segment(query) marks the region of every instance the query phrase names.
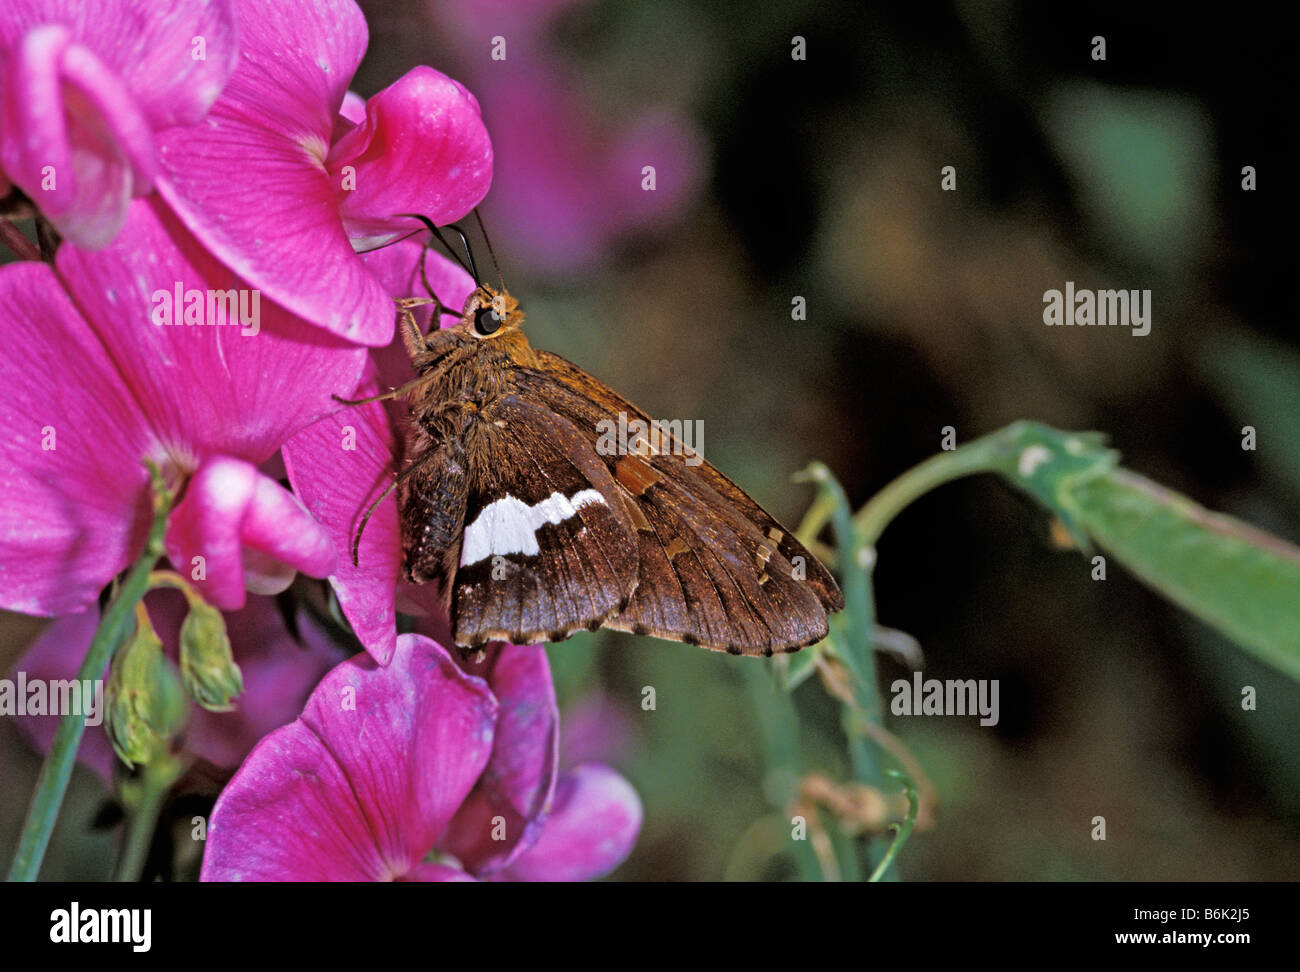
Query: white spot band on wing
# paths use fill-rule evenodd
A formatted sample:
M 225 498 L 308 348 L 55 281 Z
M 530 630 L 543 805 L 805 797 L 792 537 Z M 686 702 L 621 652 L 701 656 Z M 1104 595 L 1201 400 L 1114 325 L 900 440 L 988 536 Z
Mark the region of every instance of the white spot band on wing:
M 474 521 L 465 529 L 460 562 L 461 567 L 471 565 L 491 556 L 518 554 L 533 556 L 540 552 L 535 532 L 545 523 L 557 524 L 572 517 L 583 506 L 596 503 L 607 505 L 604 496 L 596 489 L 584 489 L 568 499 L 558 490 L 532 507 L 510 494 L 485 506 Z

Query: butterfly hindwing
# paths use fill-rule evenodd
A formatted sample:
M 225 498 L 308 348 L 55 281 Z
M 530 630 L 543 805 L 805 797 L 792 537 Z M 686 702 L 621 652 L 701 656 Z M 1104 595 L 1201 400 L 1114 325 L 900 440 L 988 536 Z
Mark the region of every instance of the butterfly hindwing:
M 706 462 L 693 457 L 670 441 L 649 452 L 598 457 L 626 499 L 637 545 L 638 583 L 628 607 L 604 623 L 609 627 L 691 642 L 739 653 L 760 654 L 788 650 L 820 640 L 827 632 L 826 615 L 844 604 L 837 585 L 817 559 L 738 487 Z M 540 368 L 520 370 L 516 378 L 520 394 L 550 410 L 585 437 L 587 448 L 597 455 L 598 430 L 623 412 L 630 418 L 648 422 L 644 414 L 604 385 L 555 354 L 538 353 Z
M 776 550 L 775 542 L 763 538 L 749 521 L 719 504 L 720 497 L 698 496 L 678 480 L 665 476 L 635 499 L 651 529 L 638 531 L 641 566 L 640 582 L 629 606 L 606 626 L 637 633 L 673 638 L 738 653 L 766 654 L 807 644 L 826 636 L 825 611 L 810 588 L 794 578 L 794 570 Z M 620 468 L 645 461 L 634 455 L 620 459 Z
M 466 432 L 479 438 L 465 444 L 470 463 L 464 521 L 452 593 L 452 614 L 455 639 L 461 646 L 478 646 L 494 639 L 523 643 L 562 640 L 577 629 L 597 627 L 626 606 L 637 580 L 637 550 L 624 501 L 607 469 L 572 423 L 536 404 L 509 395 L 495 401 Z

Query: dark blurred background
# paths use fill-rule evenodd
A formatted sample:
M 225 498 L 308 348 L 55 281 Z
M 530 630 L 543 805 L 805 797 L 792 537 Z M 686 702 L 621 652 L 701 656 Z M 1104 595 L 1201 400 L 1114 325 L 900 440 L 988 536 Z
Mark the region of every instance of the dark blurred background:
M 481 209 L 534 343 L 568 356 L 659 418 L 703 419 L 705 454 L 785 523 L 796 526 L 812 494 L 789 478 L 814 458 L 829 463 L 857 507 L 895 476 L 938 450 L 944 425 L 966 441 L 1022 418 L 1108 433 L 1127 465 L 1208 505 L 1300 542 L 1300 365 L 1293 300 L 1295 54 L 1275 13 L 1240 3 L 1213 15 L 1170 4 L 1096 3 L 629 0 L 368 2 L 370 51 L 353 88 L 368 96 L 422 62 L 460 79 L 479 97 L 497 152 L 496 184 Z M 889 719 L 938 789 L 939 820 L 906 847 L 898 869 L 903 879 L 1300 879 L 1300 690 L 1149 591 L 1112 561 L 1106 582 L 1091 581 L 1087 558 L 1052 547 L 1045 514 L 995 480 L 980 477 L 944 487 L 902 514 L 881 541 L 875 578 L 879 620 L 920 640 L 929 678 L 1000 678 L 1002 719 Z M 568 722 L 562 748 L 611 760 L 635 781 L 648 811 L 640 846 L 617 876 L 633 880 L 783 877 L 795 873 L 768 838 L 790 784 L 767 773 L 753 697 L 772 690 L 762 662 L 616 634 L 580 637 L 551 651 Z M 1080 287 L 1153 290 L 1152 333 L 1044 327 L 1043 293 L 1070 280 Z M 845 778 L 838 710 L 813 679 L 797 691 L 800 764 Z M 7 730 L 1 836 L 14 833 L 36 763 Z M 56 846 L 51 866 L 90 877 L 81 838 Z M 11 621 L 4 634 L 9 665 L 34 627 Z M 79 774 L 73 800 L 93 809 L 96 782 Z M 1241 686 L 1258 688 L 1259 711 L 1241 711 Z M 942 166 L 956 166 L 957 192 L 940 191 Z M 1258 428 L 1258 451 L 1241 450 L 1243 425 Z M 1094 815 L 1107 817 L 1107 841 L 1089 839 Z M 641 710 L 642 686 L 656 687 L 657 710 Z M 1258 190 L 1241 190 L 1244 165 L 1256 167 Z M 793 297 L 806 298 L 807 320 L 791 320 Z M 642 190 L 643 165 L 655 165 L 656 190 Z M 492 60 L 493 37 L 505 37 L 506 60 Z M 794 36 L 805 38 L 806 60 L 791 59 Z M 1092 60 L 1094 36 L 1105 37 L 1106 60 Z M 882 660 L 883 683 L 906 672 Z

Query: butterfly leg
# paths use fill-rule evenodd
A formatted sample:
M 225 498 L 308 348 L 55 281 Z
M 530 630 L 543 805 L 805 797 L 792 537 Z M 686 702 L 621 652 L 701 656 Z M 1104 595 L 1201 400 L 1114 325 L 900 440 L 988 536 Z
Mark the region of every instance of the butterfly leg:
M 404 397 L 426 379 L 417 376 L 417 378 L 385 393 L 361 399 L 347 399 L 335 394 L 331 396 L 335 401 L 347 406 L 355 406 Z
M 358 558 L 360 542 L 366 526 L 374 511 L 382 501 L 419 468 L 419 464 L 413 464 L 397 476 L 393 480 L 367 510 L 360 523 L 352 545 L 352 561 L 355 566 L 359 566 Z
M 414 298 L 400 298 L 396 300 L 402 324 L 403 341 L 409 356 L 413 357 L 428 350 L 426 340 L 419 327 L 410 308 L 434 304 L 433 322 L 439 322 L 443 307 L 437 298 Z

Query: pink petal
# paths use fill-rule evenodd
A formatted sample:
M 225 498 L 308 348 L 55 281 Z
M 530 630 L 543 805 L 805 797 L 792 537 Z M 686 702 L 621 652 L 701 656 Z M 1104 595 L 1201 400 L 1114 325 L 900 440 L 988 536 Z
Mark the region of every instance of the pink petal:
M 149 3 L 118 0 L 87 9 L 84 3 L 13 1 L 0 21 L 0 130 L 9 134 L 0 141 L 0 162 L 14 183 L 22 187 L 66 238 L 91 249 L 108 245 L 121 229 L 130 197 L 150 193 L 157 166 L 153 129 L 197 122 L 215 99 L 233 69 L 237 52 L 233 10 L 229 1 L 161 0 Z M 203 38 L 203 58 L 196 58 L 195 38 Z
M 94 4 L 81 0 L 6 0 L 4 17 L 0 18 L 0 48 L 12 48 L 30 31 L 43 25 L 62 25 L 68 29 L 72 39 L 88 48 L 118 77 L 135 98 L 152 128 L 195 123 L 201 119 L 218 95 L 234 67 L 239 52 L 233 0 L 103 0 Z M 203 38 L 202 58 L 196 57 L 195 37 Z
M 393 433 L 383 405 L 374 403 L 353 408 L 341 408 L 298 434 L 283 447 L 284 461 L 294 490 L 340 552 L 330 580 L 343 611 L 360 641 L 382 666 L 389 663 L 396 639 L 394 593 L 400 574 L 401 549 L 395 492 L 376 506 L 362 535 L 357 566 L 351 560 L 352 543 L 364 513 L 395 478 Z M 355 397 L 368 397 L 380 390 L 372 374 L 356 389 Z
M 29 195 L 65 237 L 84 246 L 96 248 L 109 244 L 121 230 L 131 196 L 149 192 L 156 164 L 150 127 L 125 85 L 91 50 L 74 42 L 70 31 L 59 24 L 36 28 L 23 37 L 6 64 L 2 100 L 5 138 L 0 146 L 0 160 L 10 179 Z
M 209 830 L 202 873 L 203 880 L 388 880 L 419 866 L 486 764 L 491 750 L 496 705 L 483 682 L 462 674 L 442 648 L 420 636 L 402 635 L 391 664 L 385 669 L 363 654 L 332 669 L 313 693 L 301 718 L 269 735 L 254 750 L 218 800 Z
M 121 241 L 95 253 L 70 245 L 61 246 L 55 261 L 64 284 L 94 327 L 177 466 L 191 472 L 206 453 L 225 453 L 258 464 L 268 459 L 291 434 L 337 407 L 330 395 L 353 387 L 365 362 L 365 350 L 320 332 L 254 292 L 202 249 L 160 201 L 133 202 Z M 158 325 L 163 310 L 172 307 L 181 321 L 188 301 L 203 302 L 203 319 L 225 314 L 229 303 L 213 299 L 208 310 L 208 294 L 230 294 L 255 325 Z
M 585 764 L 561 776 L 556 788 L 554 805 L 537 843 L 517 860 L 502 876 L 507 879 L 525 881 L 583 881 L 606 875 L 624 861 L 634 846 L 643 818 L 642 803 L 631 785 L 614 770 L 601 764 Z
M 345 165 L 355 171 L 355 189 L 341 192 L 339 208 L 347 233 L 355 239 L 376 242 L 419 225 L 397 214 L 412 213 L 423 215 L 440 225 L 454 221 L 469 212 L 486 195 L 492 179 L 492 147 L 476 100 L 463 86 L 430 67 L 418 66 L 366 102 L 366 120 L 340 139 L 325 162 L 340 186 Z
M 202 125 L 158 135 L 162 168 L 157 187 L 193 233 L 232 270 L 294 313 L 344 338 L 367 345 L 386 344 L 393 337 L 392 301 L 357 257 L 338 215 L 341 185 L 324 166 L 338 112 L 367 41 L 365 20 L 353 0 L 323 0 L 309 5 L 251 2 L 240 4 L 240 63 Z M 230 178 L 231 159 L 256 159 L 256 178 Z
M 324 577 L 332 570 L 337 558 L 333 541 L 294 496 L 246 462 L 226 457 L 215 457 L 205 461 L 188 484 L 184 497 L 170 515 L 166 540 L 169 558 L 188 574 L 193 584 L 208 602 L 226 611 L 242 607 L 245 601 L 245 556 L 249 549 L 311 576 Z
M 428 297 L 419 273 L 420 252 L 425 252 L 425 273 L 430 285 L 447 310 L 441 326 L 454 326 L 469 296 L 477 286 L 470 275 L 442 253 L 440 245 L 425 248 L 424 241 L 429 235 L 421 229 L 420 235 L 366 252 L 362 258 L 368 270 L 377 277 L 386 292 L 395 297 Z M 414 312 L 423 329 L 427 329 L 429 311 L 427 307 L 416 307 Z M 388 346 L 406 354 L 399 334 Z
M 459 663 L 467 671 L 486 680 L 500 706 L 492 757 L 471 799 L 461 808 L 440 845 L 480 877 L 506 866 L 535 843 L 554 791 L 558 760 L 558 710 L 546 655 L 542 647 L 504 644 L 486 651 L 482 663 L 462 656 Z M 493 839 L 498 823 L 504 823 L 505 840 Z
M 93 603 L 100 589 L 140 551 L 148 525 L 147 473 L 141 461 L 148 455 L 160 461 L 164 455 L 103 345 L 67 297 L 52 270 L 42 263 L 26 262 L 0 267 L 0 302 L 4 318 L 0 331 L 0 376 L 6 391 L 0 398 L 0 422 L 8 432 L 0 440 L 0 479 L 7 496 L 0 508 L 0 607 L 32 614 L 53 615 L 74 613 Z
M 339 114 L 348 124 L 348 131 L 352 127 L 360 124 L 365 120 L 366 104 L 366 98 L 350 90 L 345 93 L 344 98 L 339 110 Z

